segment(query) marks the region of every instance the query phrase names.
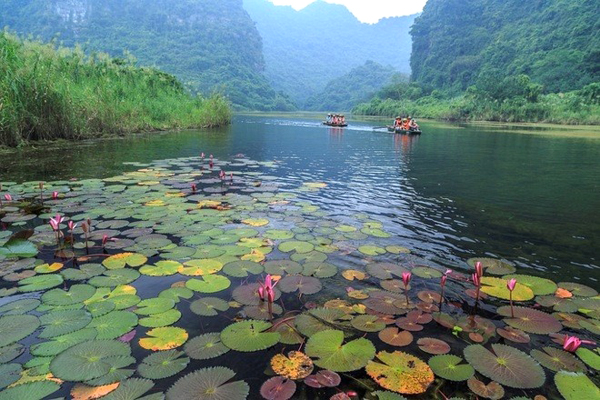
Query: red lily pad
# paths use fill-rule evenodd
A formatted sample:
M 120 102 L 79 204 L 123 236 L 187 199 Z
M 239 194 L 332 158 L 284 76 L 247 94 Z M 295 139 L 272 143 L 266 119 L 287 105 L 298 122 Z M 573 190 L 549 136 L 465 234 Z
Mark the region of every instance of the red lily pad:
M 432 291 L 422 291 L 418 292 L 417 296 L 424 302 L 427 303 L 438 303 L 441 301 L 441 297 L 440 293 Z
M 504 320 L 507 324 L 513 327 L 529 333 L 542 334 L 547 334 L 559 332 L 562 328 L 562 324 L 551 315 L 541 311 L 523 307 L 514 307 L 514 319 L 511 315 L 511 306 L 504 306 L 497 309 L 498 314 L 506 317 Z
M 557 372 L 562 370 L 572 372 L 587 372 L 587 369 L 581 361 L 571 354 L 561 349 L 550 347 L 542 347 L 543 351 L 535 349 L 530 352 L 531 356 L 537 360 L 540 364 L 549 369 Z
M 437 355 L 449 353 L 451 349 L 449 344 L 439 339 L 431 338 L 422 338 L 417 341 L 417 344 L 421 350 L 429 354 Z
M 497 333 L 504 338 L 511 341 L 518 343 L 530 343 L 530 336 L 526 333 L 521 330 L 509 326 L 504 328 L 498 328 Z
M 414 322 L 410 319 L 406 317 L 401 317 L 403 318 L 398 318 L 396 321 L 396 325 L 401 328 L 407 331 L 416 332 L 423 330 L 423 326 L 419 324 Z
M 362 302 L 369 308 L 381 313 L 386 314 L 400 314 L 404 312 L 393 304 L 394 302 L 401 299 L 404 299 L 404 296 L 399 294 L 383 291 L 374 291 L 369 293 L 370 297 Z
M 487 399 L 497 400 L 503 398 L 505 393 L 504 389 L 501 385 L 494 381 L 493 381 L 486 385 L 481 381 L 473 377 L 466 382 L 470 390 L 477 395 Z
M 379 332 L 378 337 L 384 342 L 390 345 L 400 347 L 409 345 L 413 340 L 413 335 L 408 331 L 402 331 L 395 327 L 388 327 Z
M 291 398 L 296 391 L 296 383 L 292 380 L 280 376 L 276 376 L 264 382 L 260 389 L 260 393 L 263 398 L 267 400 L 287 400 Z
M 294 275 L 292 276 L 288 275 L 281 279 L 278 284 L 278 288 L 283 292 L 287 293 L 291 293 L 297 291 L 301 294 L 311 295 L 318 292 L 322 289 L 322 285 L 319 279 L 314 277 L 299 275 Z

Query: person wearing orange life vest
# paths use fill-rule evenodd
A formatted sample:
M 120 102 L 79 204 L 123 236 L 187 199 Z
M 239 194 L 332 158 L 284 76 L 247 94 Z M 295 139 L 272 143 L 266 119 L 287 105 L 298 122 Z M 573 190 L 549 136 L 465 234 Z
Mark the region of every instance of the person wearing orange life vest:
M 395 119 L 394 124 L 393 122 L 393 127 L 396 128 L 402 127 L 401 126 L 401 117 L 397 116 Z

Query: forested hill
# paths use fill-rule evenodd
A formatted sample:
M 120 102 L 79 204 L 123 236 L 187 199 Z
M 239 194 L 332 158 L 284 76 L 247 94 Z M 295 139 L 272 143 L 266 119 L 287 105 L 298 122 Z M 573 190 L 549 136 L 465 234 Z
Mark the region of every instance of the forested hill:
M 413 80 L 423 86 L 457 93 L 476 83 L 478 78 L 502 80 L 504 76 L 527 75 L 535 82 L 543 85 L 545 92 L 561 92 L 578 89 L 594 81 L 600 81 L 600 1 L 573 0 L 429 0 L 412 27 L 413 47 L 411 62 Z
M 244 6 L 254 21 L 263 39 L 264 53 L 266 68 L 265 74 L 273 86 L 278 90 L 282 90 L 303 106 L 307 98 L 320 92 L 333 79 L 341 76 L 371 60 L 383 65 L 390 65 L 400 72 L 410 73 L 409 63 L 411 48 L 409 29 L 414 20 L 415 16 L 382 19 L 378 24 L 363 24 L 343 6 L 317 1 L 299 11 L 287 6 L 276 6 L 267 0 L 244 0 Z
M 138 60 L 140 65 L 154 66 L 174 74 L 191 87 L 205 93 L 215 90 L 223 91 L 234 104 L 253 109 L 286 109 L 290 103 L 274 91 L 262 74 L 264 63 L 261 38 L 252 20 L 242 6 L 242 0 L 1 0 L 0 5 L 0 26 L 5 27 L 21 35 L 32 35 L 46 40 L 56 38 L 68 47 L 80 42 L 87 52 L 105 51 L 114 56 L 123 57 L 126 49 Z

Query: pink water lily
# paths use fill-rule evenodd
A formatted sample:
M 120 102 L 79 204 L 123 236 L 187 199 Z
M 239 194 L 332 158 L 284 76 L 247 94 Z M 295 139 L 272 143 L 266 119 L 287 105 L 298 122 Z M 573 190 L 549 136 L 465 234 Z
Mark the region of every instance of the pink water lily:
M 406 300 L 406 304 L 407 306 L 409 305 L 408 286 L 410 282 L 412 277 L 412 273 L 408 272 L 403 272 L 402 275 L 402 279 L 404 284 Z
M 597 345 L 596 344 L 596 342 L 588 340 L 584 340 L 577 338 L 579 337 L 573 336 L 565 335 L 563 343 L 563 348 L 565 351 L 572 352 L 576 352 L 577 349 L 583 344 Z
M 472 276 L 472 280 L 475 286 L 479 289 L 481 284 L 480 276 L 476 273 L 473 273 Z
M 446 283 L 448 274 L 452 272 L 452 270 L 448 269 L 446 271 L 441 278 L 441 283 L 440 281 L 441 289 L 439 307 L 441 311 L 441 309 L 444 297 L 444 290 Z
M 59 195 L 58 191 L 53 191 L 52 194 L 52 198 L 53 200 L 57 200 Z
M 73 223 L 75 222 L 71 220 L 68 223 L 68 228 L 71 232 L 72 231 L 76 228 L 78 224 L 77 223 Z
M 512 297 L 512 293 L 514 290 L 516 286 L 517 282 L 517 280 L 513 278 L 507 281 L 507 287 L 509 291 L 510 304 L 511 308 L 511 317 L 514 318 L 513 302 Z
M 110 238 L 106 235 L 103 235 L 102 242 L 102 247 L 104 248 L 106 244 L 109 239 Z
M 225 179 L 225 173 L 222 169 L 219 174 L 220 179 L 223 180 Z
M 49 223 L 53 229 L 53 230 L 58 231 L 61 223 L 64 221 L 64 217 L 60 216 L 61 215 L 57 213 L 55 217 L 50 219 Z
M 13 200 L 11 195 L 10 194 L 6 194 L 5 193 L 4 198 L 7 201 L 11 201 Z
M 191 185 L 191 189 L 194 194 L 197 191 L 197 187 L 195 183 L 192 183 Z
M 476 273 L 480 279 L 483 275 L 483 267 L 481 262 L 476 262 L 475 267 Z
M 203 151 L 200 156 L 201 156 L 202 160 L 203 159 L 205 158 L 205 154 Z
M 259 282 L 260 286 L 258 292 L 260 299 L 269 303 L 273 303 L 274 299 L 274 288 L 278 282 L 273 283 L 271 275 L 267 274 L 264 282 L 260 283 Z

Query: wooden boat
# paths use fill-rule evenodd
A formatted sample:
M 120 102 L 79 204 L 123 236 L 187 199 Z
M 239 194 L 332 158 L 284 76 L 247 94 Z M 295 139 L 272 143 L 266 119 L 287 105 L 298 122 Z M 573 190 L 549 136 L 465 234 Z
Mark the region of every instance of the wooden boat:
M 400 127 L 398 127 L 388 126 L 387 128 L 389 132 L 391 132 L 399 134 L 407 134 L 411 135 L 416 134 L 421 134 L 422 131 L 419 129 L 411 129 L 407 130 Z
M 333 127 L 347 127 L 348 125 L 347 123 L 341 124 L 332 123 L 332 122 L 323 121 L 323 125 L 325 125 Z

